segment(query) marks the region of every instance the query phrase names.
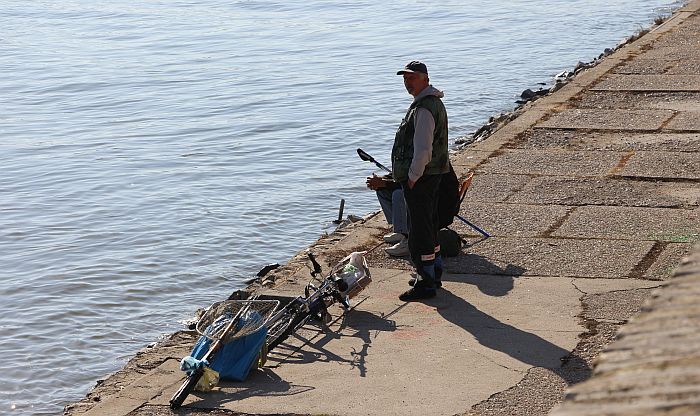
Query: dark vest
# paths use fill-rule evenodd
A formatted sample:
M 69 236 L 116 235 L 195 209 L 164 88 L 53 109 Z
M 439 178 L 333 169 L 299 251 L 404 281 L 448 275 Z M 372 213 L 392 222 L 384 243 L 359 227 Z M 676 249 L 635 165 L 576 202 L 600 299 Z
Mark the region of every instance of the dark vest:
M 449 169 L 448 148 L 448 123 L 446 110 L 441 100 L 433 95 L 428 95 L 415 102 L 410 106 L 396 133 L 394 144 L 392 150 L 392 171 L 394 179 L 398 182 L 406 181 L 413 156 L 414 147 L 413 140 L 415 129 L 415 113 L 418 108 L 424 108 L 430 111 L 435 122 L 435 127 L 432 148 L 432 156 L 424 171 L 424 175 L 430 175 L 447 173 Z

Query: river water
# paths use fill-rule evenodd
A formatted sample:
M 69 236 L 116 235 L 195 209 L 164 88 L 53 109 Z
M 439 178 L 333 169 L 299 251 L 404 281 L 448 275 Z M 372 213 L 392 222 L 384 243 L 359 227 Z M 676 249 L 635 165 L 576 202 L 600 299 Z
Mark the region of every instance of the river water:
M 135 351 L 176 329 L 197 308 L 223 298 L 266 263 L 283 262 L 331 228 L 340 198 L 346 198 L 346 213 L 360 215 L 379 209 L 373 195 L 364 188 L 364 177 L 375 169 L 355 156 L 359 146 L 387 164 L 394 131 L 410 100 L 395 72 L 413 58 L 427 62 L 434 86 L 445 90 L 452 139 L 469 134 L 495 113 L 512 109 L 519 93 L 582 61 L 586 62 L 681 4 L 670 0 L 510 0 L 487 5 L 473 0 L 352 2 L 286 0 L 99 2 L 85 0 L 45 1 L 0 1 L 0 353 L 0 414 L 59 415 L 64 405 L 80 399 L 101 378 L 120 368 Z

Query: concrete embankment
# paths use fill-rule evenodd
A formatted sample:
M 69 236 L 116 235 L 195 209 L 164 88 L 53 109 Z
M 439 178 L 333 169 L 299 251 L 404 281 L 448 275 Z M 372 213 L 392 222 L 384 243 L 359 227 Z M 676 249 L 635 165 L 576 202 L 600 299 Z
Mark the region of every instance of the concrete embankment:
M 486 240 L 460 222 L 453 225 L 469 241 L 458 256 L 447 259 L 443 286 L 435 300 L 406 304 L 397 300 L 410 278 L 409 260 L 388 258 L 380 248 L 368 257 L 375 281 L 356 299 L 354 309 L 344 316 L 334 308 L 335 319 L 326 327 L 309 325 L 271 354 L 265 367 L 252 372 L 244 383 L 223 382 L 213 392 L 192 395 L 179 414 L 213 414 L 454 415 L 543 415 L 563 400 L 567 387 L 572 389 L 562 414 L 579 414 L 587 402 L 601 404 L 624 396 L 600 384 L 611 380 L 614 386 L 663 390 L 671 397 L 696 394 L 698 375 L 692 371 L 697 352 L 680 348 L 661 351 L 679 355 L 667 364 L 651 355 L 643 365 L 634 361 L 640 352 L 627 350 L 626 338 L 651 346 L 664 336 L 665 326 L 643 314 L 603 359 L 598 373 L 593 371 L 595 359 L 654 292 L 666 307 L 654 307 L 678 327 L 697 312 L 679 293 L 685 282 L 664 287 L 700 235 L 700 0 L 686 5 L 662 25 L 580 73 L 556 93 L 527 104 L 520 115 L 483 141 L 471 145 L 451 156 L 458 174 L 476 173 L 460 214 L 494 235 Z M 167 402 L 182 381 L 178 360 L 189 353 L 197 335 L 182 331 L 151 348 L 144 349 L 120 371 L 103 381 L 82 401 L 66 408 L 69 415 L 171 415 Z M 347 253 L 376 246 L 388 228 L 382 216 L 376 214 L 320 240 L 313 248 L 326 264 L 332 264 Z M 267 293 L 301 294 L 308 275 L 301 253 L 252 289 Z M 651 375 L 653 365 L 662 378 L 669 367 L 668 384 L 623 384 L 639 374 Z M 644 325 L 648 338 L 637 338 L 639 324 Z M 636 397 L 628 391 L 624 398 L 634 403 Z
M 556 416 L 647 415 L 700 415 L 700 245 L 694 254 L 688 258 L 667 285 L 654 292 L 638 316 L 622 328 L 616 340 L 602 354 L 591 379 L 570 389 L 563 404 L 552 413 Z

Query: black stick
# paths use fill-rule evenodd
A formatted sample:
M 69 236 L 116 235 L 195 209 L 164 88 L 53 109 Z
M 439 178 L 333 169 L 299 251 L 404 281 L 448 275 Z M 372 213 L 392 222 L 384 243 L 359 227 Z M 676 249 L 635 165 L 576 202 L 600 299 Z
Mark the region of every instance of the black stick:
M 391 170 L 385 166 L 375 160 L 374 158 L 364 151 L 358 147 L 357 152 L 360 158 L 364 161 L 368 161 L 373 163 L 380 168 L 388 172 L 389 173 L 391 173 Z

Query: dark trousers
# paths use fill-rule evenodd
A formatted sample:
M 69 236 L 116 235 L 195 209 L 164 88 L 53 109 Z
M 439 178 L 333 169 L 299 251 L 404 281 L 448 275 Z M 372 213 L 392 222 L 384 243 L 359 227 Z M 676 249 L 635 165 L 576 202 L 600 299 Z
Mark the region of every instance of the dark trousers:
M 423 175 L 416 183 L 412 189 L 408 188 L 407 181 L 402 184 L 409 217 L 410 227 L 408 243 L 411 259 L 419 273 L 425 280 L 426 276 L 422 276 L 422 265 L 433 265 L 435 248 L 438 244 L 438 192 L 442 175 Z

